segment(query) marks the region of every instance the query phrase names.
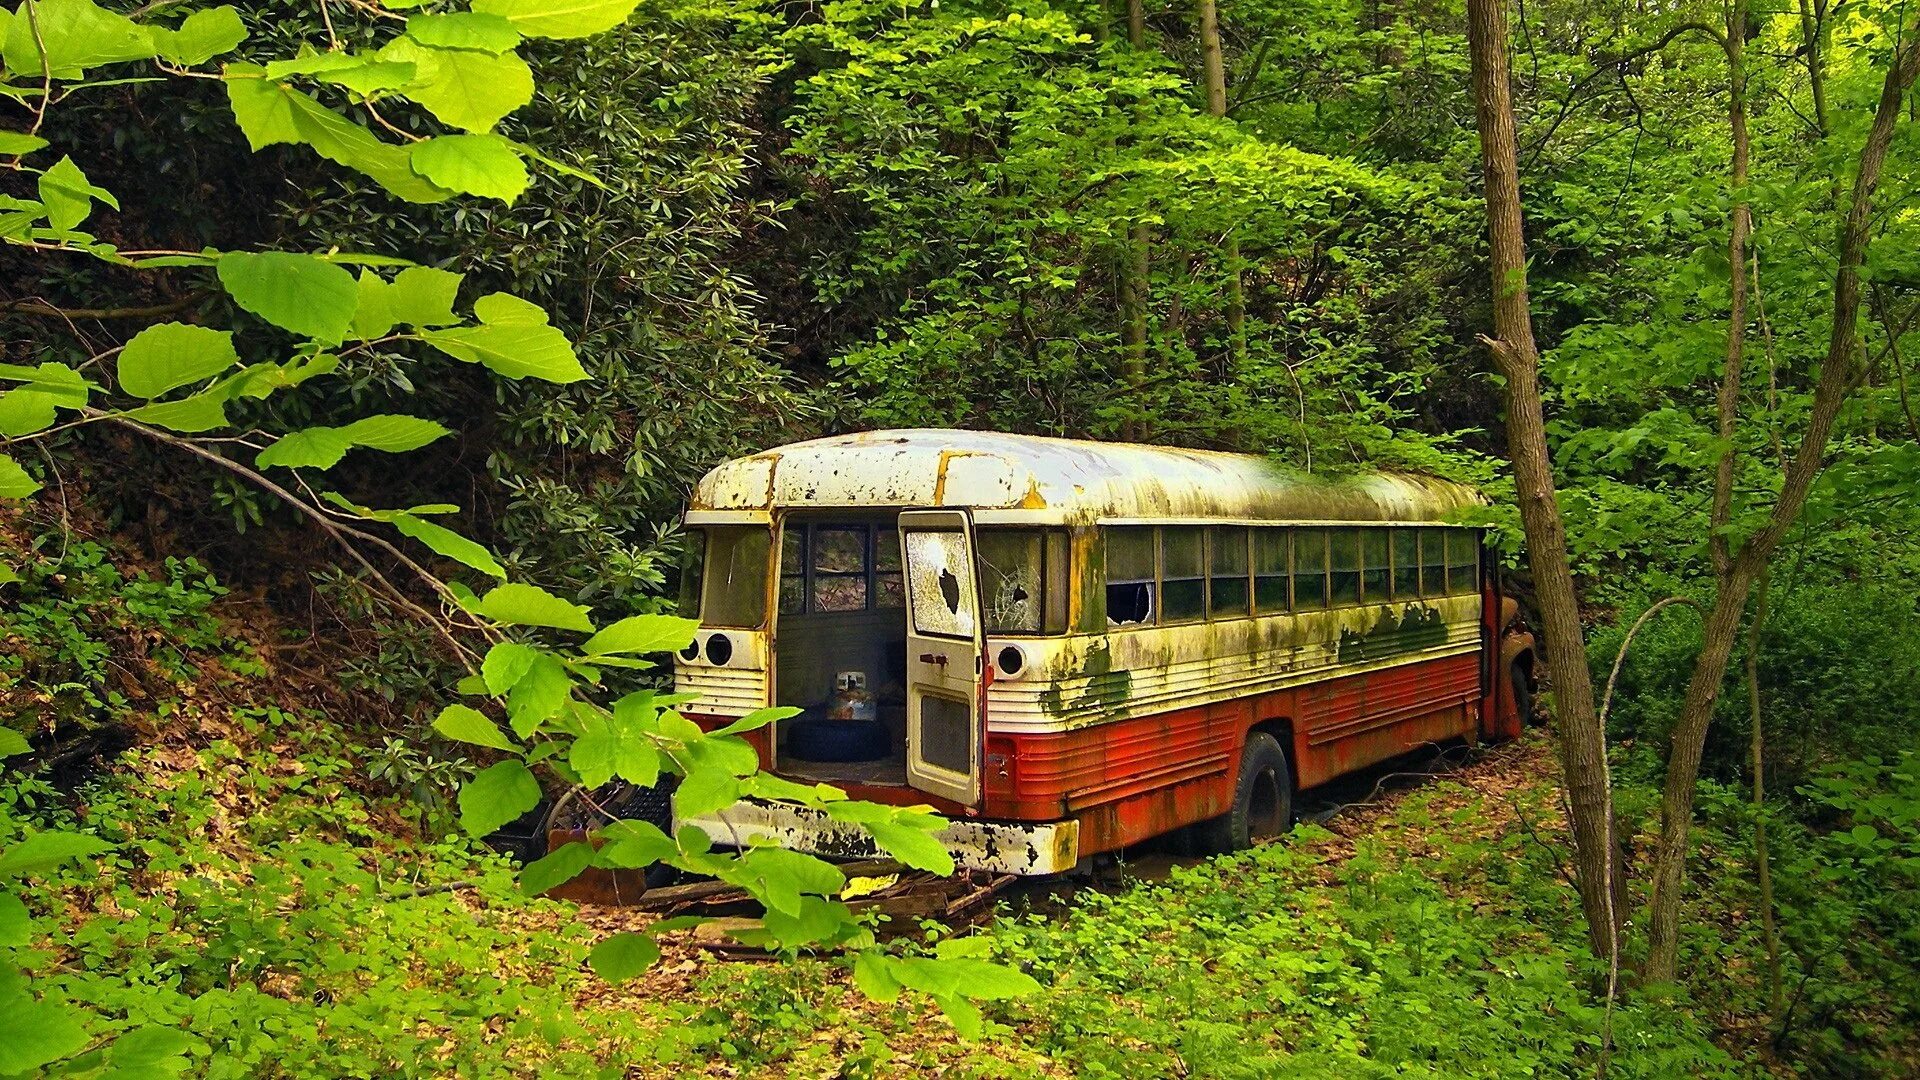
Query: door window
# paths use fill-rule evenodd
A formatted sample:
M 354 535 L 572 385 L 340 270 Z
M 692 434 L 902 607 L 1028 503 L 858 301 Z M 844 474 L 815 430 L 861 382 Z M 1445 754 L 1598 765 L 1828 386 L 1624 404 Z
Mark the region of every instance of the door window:
M 918 633 L 966 639 L 974 638 L 976 630 L 976 586 L 965 533 L 958 530 L 916 530 L 906 530 L 907 581 L 914 623 Z

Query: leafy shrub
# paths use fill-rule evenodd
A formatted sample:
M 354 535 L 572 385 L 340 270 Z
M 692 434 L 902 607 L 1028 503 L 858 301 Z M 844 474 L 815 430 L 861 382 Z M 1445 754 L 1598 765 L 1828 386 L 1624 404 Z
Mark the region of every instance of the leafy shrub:
M 1825 765 L 1865 757 L 1920 740 L 1920 608 L 1912 591 L 1894 585 L 1845 583 L 1774 588 L 1759 663 L 1770 787 L 1787 792 Z M 1699 618 L 1691 611 L 1671 609 L 1658 615 L 1637 634 L 1621 672 L 1609 724 L 1615 739 L 1639 743 L 1641 750 L 1663 756 L 1701 641 Z M 1748 755 L 1749 706 L 1743 666 L 1737 652 L 1706 743 L 1702 775 L 1725 780 L 1745 774 Z M 1594 634 L 1588 652 L 1597 679 L 1604 683 L 1627 629 L 1645 602 L 1623 606 L 1618 624 Z

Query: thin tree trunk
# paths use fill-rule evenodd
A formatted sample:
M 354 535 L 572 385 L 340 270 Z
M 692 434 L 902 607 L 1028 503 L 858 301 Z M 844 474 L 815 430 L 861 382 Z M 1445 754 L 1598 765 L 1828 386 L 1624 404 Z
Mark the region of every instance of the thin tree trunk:
M 1221 118 L 1226 117 L 1227 101 L 1224 62 L 1216 0 L 1199 0 L 1199 31 L 1202 49 L 1203 75 L 1209 115 Z M 1230 231 L 1225 241 L 1224 260 L 1227 266 L 1227 284 L 1228 292 L 1226 314 L 1229 354 L 1236 371 L 1245 359 L 1245 301 L 1238 235 Z
M 1744 61 L 1744 40 L 1747 0 L 1734 0 L 1728 10 L 1725 36 L 1721 41 L 1728 64 L 1729 107 L 1728 111 L 1731 148 L 1730 186 L 1733 198 L 1728 246 L 1730 305 L 1723 370 L 1716 404 L 1717 434 L 1722 446 L 1716 466 L 1710 514 L 1709 546 L 1714 572 L 1723 583 L 1732 566 L 1728 536 L 1737 453 L 1734 440 L 1738 415 L 1746 326 L 1746 248 L 1752 218 L 1746 192 L 1749 167 L 1749 146 Z
M 1820 369 L 1805 430 L 1783 477 L 1781 489 L 1767 524 L 1743 544 L 1715 598 L 1705 629 L 1702 646 L 1674 729 L 1662 804 L 1662 833 L 1655 857 L 1648 928 L 1650 944 L 1644 973 L 1650 981 L 1672 982 L 1677 973 L 1679 905 L 1697 777 L 1706 734 L 1751 587 L 1786 533 L 1795 523 L 1821 467 L 1836 418 L 1864 373 L 1856 354 L 1861 301 L 1860 271 L 1870 236 L 1873 200 L 1896 125 L 1905 110 L 1905 96 L 1920 71 L 1920 25 L 1903 31 L 1858 161 L 1851 201 L 1840 229 L 1829 344 Z
M 1576 878 L 1592 951 L 1598 957 L 1617 964 L 1622 897 L 1617 844 L 1612 835 L 1610 787 L 1607 780 L 1605 737 L 1596 712 L 1578 605 L 1548 452 L 1539 380 L 1539 357 L 1531 326 L 1514 120 L 1510 97 L 1505 0 L 1468 0 L 1469 36 L 1476 113 L 1482 151 L 1493 282 L 1493 337 L 1486 340 L 1507 388 L 1507 435 L 1529 560 L 1546 635 L 1545 648 L 1552 676 L 1575 851 Z
M 1759 684 L 1759 657 L 1763 631 L 1768 611 L 1768 574 L 1763 571 L 1757 584 L 1755 610 L 1748 632 L 1746 664 L 1750 711 L 1750 766 L 1752 773 L 1752 802 L 1755 813 L 1755 863 L 1768 972 L 1770 1015 L 1777 1018 L 1783 1007 L 1781 964 L 1775 914 L 1765 814 L 1765 743 L 1761 694 Z
M 1122 424 L 1122 439 L 1136 441 L 1142 438 L 1142 427 L 1135 415 L 1143 406 L 1138 396 L 1145 381 L 1149 289 L 1151 233 L 1147 225 L 1135 225 L 1130 228 L 1120 275 L 1122 319 L 1122 376 L 1128 396 L 1129 417 Z M 1145 46 L 1144 0 L 1127 0 L 1128 41 L 1131 48 L 1141 51 Z

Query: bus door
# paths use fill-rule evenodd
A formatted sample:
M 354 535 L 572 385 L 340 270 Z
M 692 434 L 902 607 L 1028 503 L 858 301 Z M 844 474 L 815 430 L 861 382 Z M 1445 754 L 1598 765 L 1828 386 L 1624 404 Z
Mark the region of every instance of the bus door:
M 907 595 L 907 775 L 910 786 L 967 805 L 976 805 L 981 797 L 983 635 L 971 520 L 965 511 L 904 511 L 898 519 Z

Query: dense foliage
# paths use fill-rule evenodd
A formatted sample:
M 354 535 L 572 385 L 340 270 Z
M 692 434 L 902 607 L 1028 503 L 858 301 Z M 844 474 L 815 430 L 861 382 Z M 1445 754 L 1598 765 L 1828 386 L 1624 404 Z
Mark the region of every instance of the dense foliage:
M 754 0 L 322 0 L 312 5 L 23 0 L 0 16 L 0 499 L 0 724 L 0 1076 L 59 1062 L 69 1073 L 591 1075 L 629 1058 L 679 1067 L 1177 1075 L 1560 1074 L 1910 1076 L 1920 1058 L 1916 760 L 1920 736 L 1920 426 L 1908 371 L 1919 274 L 1920 100 L 1893 133 L 1863 275 L 1862 374 L 1743 631 L 1708 730 L 1680 986 L 1627 986 L 1610 1015 L 1558 860 L 1552 792 L 1414 799 L 1388 827 L 1421 828 L 1417 853 L 1319 835 L 925 949 L 885 945 L 842 904 L 839 870 L 776 850 L 721 857 L 698 838 L 625 822 L 517 870 L 472 841 L 562 791 L 675 779 L 683 810 L 758 792 L 861 823 L 908 863 L 944 869 L 934 819 L 756 775 L 746 729 L 706 734 L 679 717 L 645 656 L 678 646 L 675 518 L 692 476 L 736 451 L 853 427 L 949 425 L 1250 450 L 1317 472 L 1386 464 L 1453 474 L 1504 492 L 1499 386 L 1484 359 L 1490 297 L 1463 6 L 1225 0 L 1225 107 L 1207 108 L 1196 11 L 1144 4 L 1134 44 L 1124 6 L 1068 0 L 775 4 Z M 1626 646 L 1633 619 L 1668 595 L 1710 604 L 1714 539 L 1750 537 L 1771 512 L 1823 370 L 1839 217 L 1876 94 L 1914 15 L 1890 0 L 1759 8 L 1690 0 L 1653 10 L 1551 0 L 1515 10 L 1514 94 L 1550 441 L 1600 684 L 1626 647 L 1609 715 L 1627 860 L 1645 862 L 1654 796 L 1703 632 L 1696 608 L 1666 607 Z M 759 941 L 785 956 L 837 949 L 837 964 L 702 970 L 673 993 L 591 1008 L 609 978 L 653 971 L 662 928 L 587 928 L 533 894 L 586 868 L 657 863 L 738 882 L 766 903 Z M 1749 175 L 1733 183 L 1729 52 L 1712 35 L 1741 11 Z M 1745 287 L 1739 425 L 1722 438 L 1717 390 L 1737 281 Z M 913 1045 L 933 1020 L 907 987 L 1003 1049 Z M 1753 218 L 1744 266 L 1726 255 L 1734 206 Z M 1774 896 L 1755 885 L 1759 825 L 1772 840 Z M 1716 530 L 1715 469 L 1736 460 Z M 1489 514 L 1510 552 L 1520 538 L 1504 506 Z M 1511 805 L 1496 834 L 1469 826 Z

